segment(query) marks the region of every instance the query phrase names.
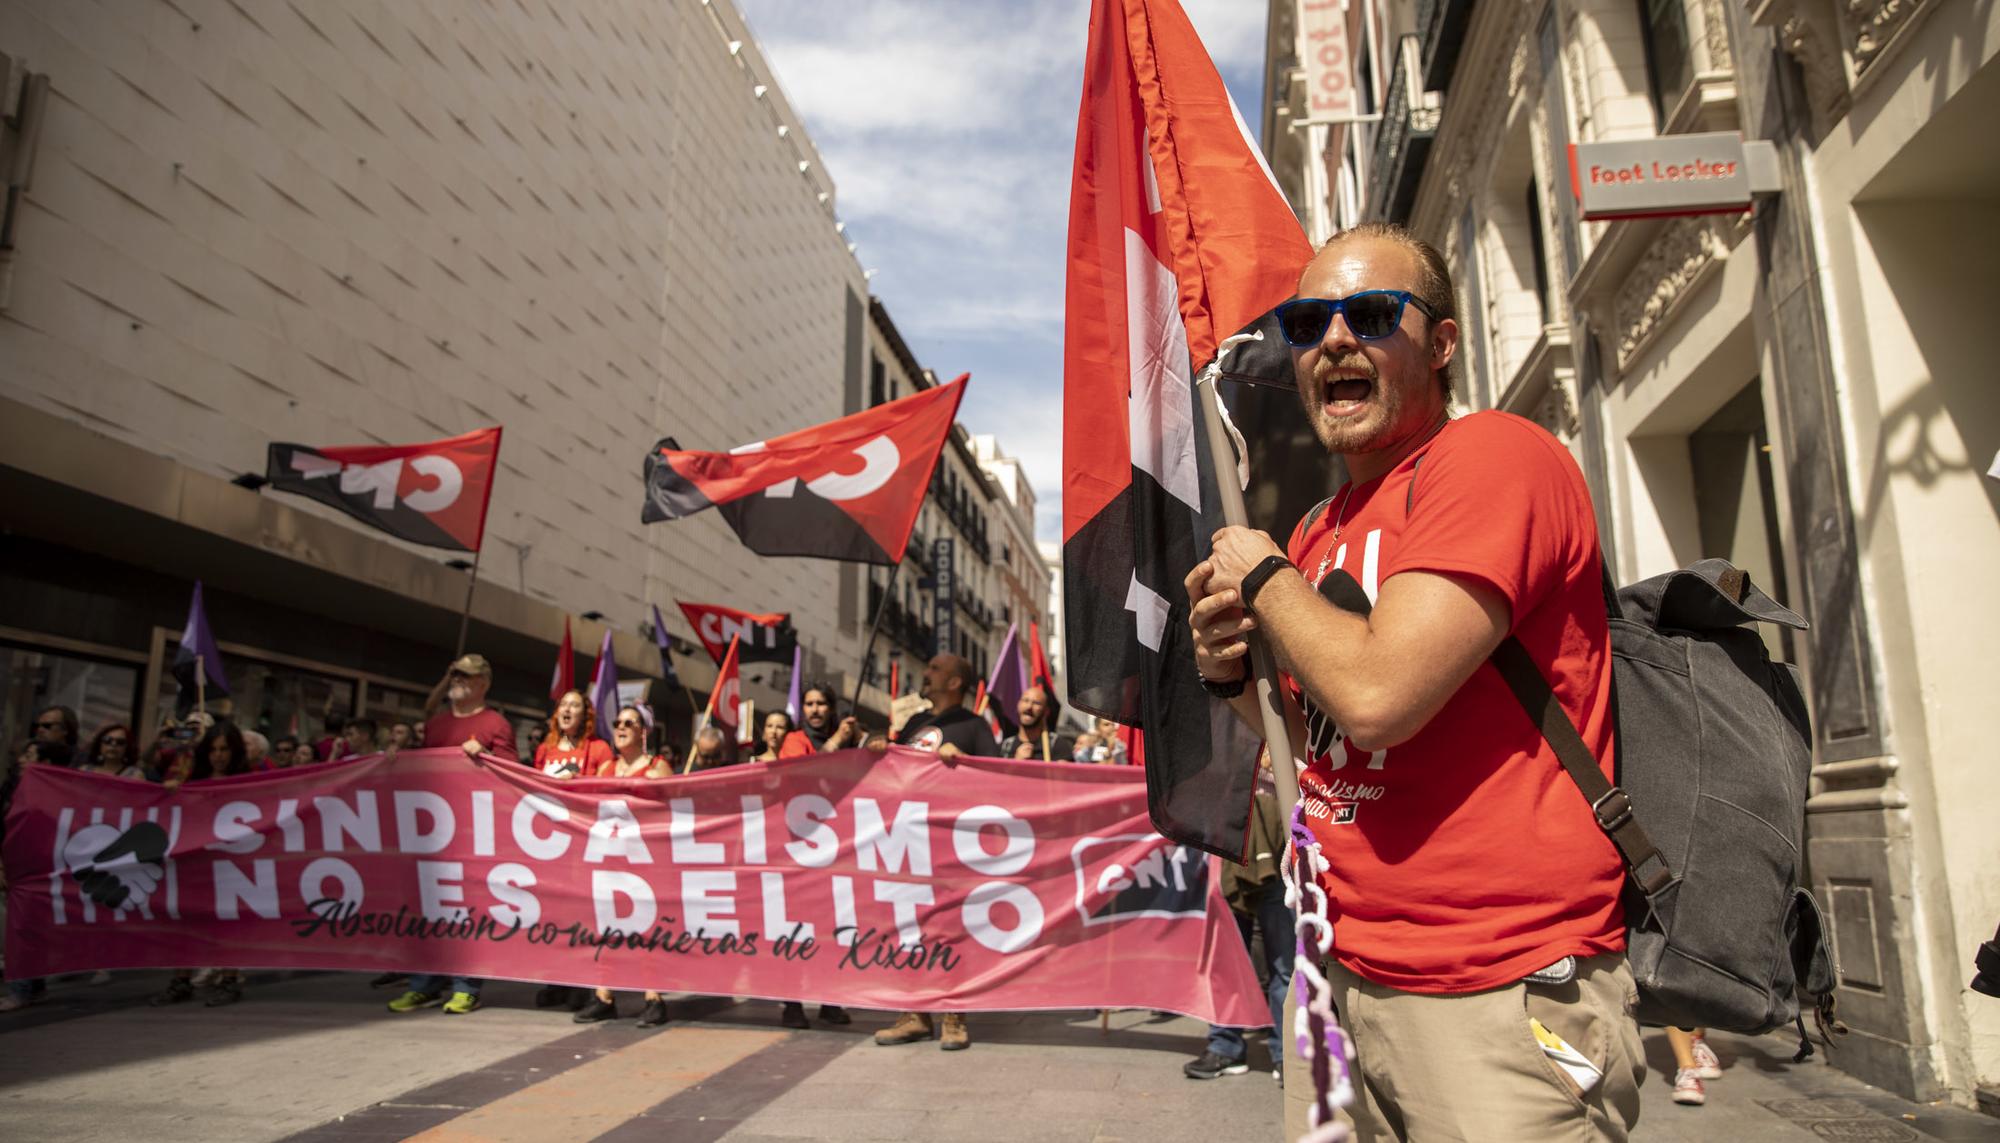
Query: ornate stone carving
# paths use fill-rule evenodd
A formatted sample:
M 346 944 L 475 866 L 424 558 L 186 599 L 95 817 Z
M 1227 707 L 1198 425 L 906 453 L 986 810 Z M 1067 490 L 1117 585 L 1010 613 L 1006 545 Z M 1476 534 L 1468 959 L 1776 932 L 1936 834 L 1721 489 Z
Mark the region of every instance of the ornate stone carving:
M 1825 0 L 1752 0 L 1751 15 L 1755 23 L 1773 28 L 1778 45 L 1796 60 L 1802 70 L 1808 98 L 1820 125 L 1830 125 L 1846 112 L 1849 90 L 1844 53 L 1836 35 L 1834 18 Z
M 1708 68 L 1717 71 L 1727 71 L 1733 68 L 1733 57 L 1726 20 L 1721 0 L 1702 0 L 1701 15 L 1708 58 Z
M 1896 34 L 1924 4 L 1925 0 L 1844 0 L 1843 22 L 1848 34 L 1848 43 L 1857 76 L 1865 74 Z
M 1669 223 L 1617 289 L 1613 307 L 1620 369 L 1626 368 L 1642 346 L 1662 324 L 1708 266 L 1726 257 L 1726 250 L 1715 231 L 1704 218 L 1682 218 Z
M 1580 428 L 1569 377 L 1559 375 L 1550 379 L 1549 386 L 1532 411 L 1530 419 L 1559 438 L 1567 439 L 1576 435 Z

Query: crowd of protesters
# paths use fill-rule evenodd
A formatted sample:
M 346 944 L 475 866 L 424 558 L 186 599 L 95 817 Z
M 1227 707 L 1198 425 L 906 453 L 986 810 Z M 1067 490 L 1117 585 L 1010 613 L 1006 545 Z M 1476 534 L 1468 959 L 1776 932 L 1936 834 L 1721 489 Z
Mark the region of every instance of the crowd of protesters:
M 319 738 L 287 733 L 274 739 L 200 712 L 163 724 L 152 744 L 138 747 L 132 728 L 119 722 L 99 728 L 83 746 L 76 712 L 53 706 L 38 715 L 0 789 L 2 815 L 24 770 L 33 764 L 67 767 L 166 786 L 380 754 L 392 759 L 406 747 L 451 748 L 525 764 L 552 778 L 663 778 L 748 763 L 779 763 L 858 746 L 882 753 L 893 743 L 936 752 L 946 761 L 960 754 L 1030 760 L 1125 764 L 1129 755 L 1116 726 L 1102 719 L 1077 736 L 1059 730 L 1061 706 L 1045 685 L 1028 686 L 1005 724 L 971 708 L 976 681 L 971 665 L 955 655 L 938 655 L 923 670 L 920 694 L 924 707 L 892 728 L 869 728 L 854 714 L 840 714 L 838 693 L 827 683 L 803 686 L 797 722 L 787 710 L 767 712 L 744 744 L 713 724 L 698 728 L 683 761 L 658 733 L 650 705 L 626 704 L 613 714 L 609 742 L 598 734 L 598 713 L 588 695 L 574 689 L 558 697 L 539 741 L 523 757 L 512 722 L 485 704 L 493 673 L 484 657 L 473 653 L 455 660 L 427 699 L 423 721 L 382 723 L 369 717 L 330 715 Z M 372 987 L 401 989 L 387 1007 L 398 1014 L 436 1008 L 451 1016 L 478 1010 L 484 980 L 390 971 L 373 978 Z M 236 1003 L 243 998 L 243 973 L 234 967 L 176 970 L 150 1003 L 164 1007 L 198 1000 L 212 1008 Z M 883 1046 L 936 1038 L 945 1051 L 970 1046 L 969 1024 L 963 1014 L 906 1013 L 873 1037 Z M 577 1023 L 592 1023 L 622 1016 L 613 991 L 549 984 L 535 992 L 536 1007 L 568 1010 Z M 1211 1052 L 1187 1072 L 1196 1079 L 1242 1071 L 1243 1039 L 1219 1028 L 1210 1037 Z M 1245 939 L 1260 920 L 1270 941 L 1282 895 L 1268 885 L 1246 896 Z M 0 1012 L 24 1008 L 44 992 L 43 981 L 10 981 Z M 643 1027 L 664 1025 L 670 1016 L 661 992 L 644 991 L 636 1023 Z M 794 1030 L 812 1027 L 804 1002 L 783 1002 L 778 1022 Z M 822 1025 L 848 1025 L 853 1017 L 841 1006 L 822 1003 L 815 1014 Z M 1207 1067 L 1218 1046 L 1235 1048 L 1227 1067 Z M 1273 996 L 1282 996 L 1288 972 L 1271 976 Z

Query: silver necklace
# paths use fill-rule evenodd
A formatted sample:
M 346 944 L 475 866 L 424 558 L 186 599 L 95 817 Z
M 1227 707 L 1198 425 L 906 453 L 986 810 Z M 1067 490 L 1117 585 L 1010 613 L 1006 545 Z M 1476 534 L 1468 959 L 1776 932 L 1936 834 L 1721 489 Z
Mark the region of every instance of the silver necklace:
M 1345 508 L 1355 485 L 1351 481 L 1343 491 L 1341 502 L 1338 507 L 1330 541 L 1316 571 L 1313 582 L 1316 589 L 1323 582 L 1338 546 L 1337 542 L 1340 537 Z

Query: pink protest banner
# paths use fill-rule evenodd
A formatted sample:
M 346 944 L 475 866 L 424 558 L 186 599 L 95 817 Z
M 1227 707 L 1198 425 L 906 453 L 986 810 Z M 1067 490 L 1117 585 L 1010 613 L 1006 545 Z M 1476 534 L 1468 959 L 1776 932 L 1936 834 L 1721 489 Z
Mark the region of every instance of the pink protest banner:
M 1206 858 L 1154 835 L 1146 817 L 1144 774 L 1129 768 L 937 757 L 898 748 L 881 757 L 857 750 L 663 780 L 555 780 L 518 765 L 441 749 L 213 780 L 174 789 L 39 765 L 25 771 L 6 823 L 8 976 L 22 978 L 89 970 L 212 965 L 360 971 L 411 970 L 555 983 L 825 1002 L 876 1009 L 940 1011 L 1133 1007 L 1175 1011 L 1223 1025 L 1268 1023 L 1265 1001 Z

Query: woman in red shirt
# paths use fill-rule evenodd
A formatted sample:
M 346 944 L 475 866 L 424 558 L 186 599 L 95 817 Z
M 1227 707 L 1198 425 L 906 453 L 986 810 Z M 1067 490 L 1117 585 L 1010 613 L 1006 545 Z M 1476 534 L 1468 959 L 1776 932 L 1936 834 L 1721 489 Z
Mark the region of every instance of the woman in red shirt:
M 533 763 L 540 772 L 553 777 L 566 778 L 595 775 L 613 759 L 613 752 L 609 744 L 595 735 L 595 709 L 580 691 L 571 690 L 563 695 L 548 722 L 548 734 L 534 752 Z
M 595 712 L 589 700 L 579 691 L 572 690 L 563 694 L 548 721 L 547 736 L 535 749 L 532 761 L 536 769 L 546 775 L 561 779 L 594 776 L 614 758 L 610 745 L 595 735 Z M 589 994 L 584 990 L 549 983 L 538 989 L 534 1000 L 538 1008 L 569 1006 L 574 1009 L 585 1003 Z
M 621 778 L 663 778 L 672 776 L 671 759 L 661 760 L 646 750 L 647 742 L 652 728 L 650 712 L 645 708 L 629 705 L 620 708 L 613 721 L 616 756 L 595 776 Z M 599 987 L 595 991 L 595 997 L 574 1014 L 573 1020 L 578 1023 L 591 1023 L 620 1016 L 612 989 Z M 666 1023 L 669 1017 L 663 996 L 655 990 L 645 990 L 644 1004 L 637 1022 L 639 1027 L 655 1027 Z

